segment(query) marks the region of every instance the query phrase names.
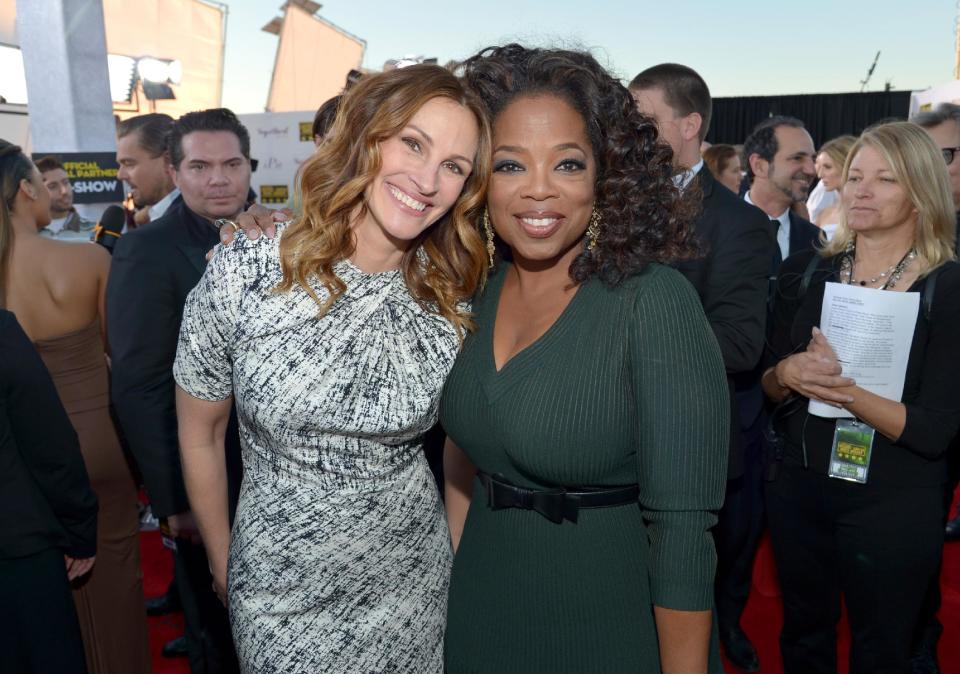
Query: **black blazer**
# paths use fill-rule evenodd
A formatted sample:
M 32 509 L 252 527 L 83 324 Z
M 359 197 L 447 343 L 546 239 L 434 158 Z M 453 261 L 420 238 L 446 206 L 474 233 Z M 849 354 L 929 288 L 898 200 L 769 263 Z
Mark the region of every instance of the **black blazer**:
M 701 300 L 705 313 L 720 346 L 726 368 L 731 398 L 731 439 L 728 478 L 739 477 L 743 469 L 743 459 L 739 441 L 740 426 L 734 396 L 733 375 L 754 370 L 762 355 L 765 341 L 766 311 L 770 265 L 776 243 L 768 218 L 761 210 L 747 203 L 716 181 L 705 165 L 698 173 L 697 179 L 702 195 L 702 211 L 695 224 L 695 234 L 704 255 L 698 259 L 681 263 L 676 266 L 693 285 Z
M 792 209 L 789 214 L 790 222 L 790 246 L 789 255 L 808 250 L 820 247 L 820 235 L 822 230 L 812 223 L 798 215 Z
M 112 402 L 131 451 L 140 468 L 155 515 L 162 517 L 190 510 L 180 465 L 175 404 L 175 384 L 172 374 L 184 304 L 187 296 L 200 279 L 206 267 L 205 254 L 219 242 L 218 232 L 212 224 L 195 214 L 181 200 L 173 203 L 164 215 L 149 225 L 126 234 L 118 240 L 114 250 L 107 290 L 107 322 L 112 364 Z M 239 485 L 239 441 L 235 418 L 233 414 L 226 441 L 232 505 Z
M 0 558 L 7 559 L 31 555 L 50 548 L 59 548 L 72 557 L 83 558 L 95 555 L 98 503 L 90 485 L 77 436 L 46 367 L 11 312 L 0 310 L 0 454 Z

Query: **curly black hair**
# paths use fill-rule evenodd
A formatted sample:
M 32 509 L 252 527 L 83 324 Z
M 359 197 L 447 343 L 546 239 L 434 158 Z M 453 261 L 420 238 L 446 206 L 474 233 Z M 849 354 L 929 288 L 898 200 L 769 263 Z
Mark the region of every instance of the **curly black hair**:
M 554 95 L 569 103 L 583 117 L 597 166 L 595 203 L 602 220 L 602 233 L 594 249 L 576 256 L 569 271 L 572 280 L 580 284 L 594 275 L 611 287 L 642 271 L 650 262 L 671 263 L 693 256 L 697 252 L 692 235 L 692 225 L 700 204 L 696 189 L 679 190 L 673 180 L 672 149 L 660 140 L 655 120 L 641 114 L 627 88 L 617 81 L 589 53 L 567 50 L 530 48 L 511 44 L 500 47 L 488 47 L 463 62 L 460 67 L 468 86 L 479 94 L 493 121 L 515 99 L 543 94 Z

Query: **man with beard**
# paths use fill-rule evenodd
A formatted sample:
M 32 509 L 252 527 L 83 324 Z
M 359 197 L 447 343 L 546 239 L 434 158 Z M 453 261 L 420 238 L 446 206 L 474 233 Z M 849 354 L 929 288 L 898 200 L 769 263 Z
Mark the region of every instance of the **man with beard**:
M 107 291 L 107 328 L 112 351 L 112 399 L 132 452 L 142 472 L 155 515 L 162 518 L 176 544 L 176 578 L 184 612 L 188 650 L 192 674 L 220 674 L 238 670 L 225 609 L 214 593 L 207 558 L 188 502 L 180 461 L 172 370 L 186 297 L 204 274 L 207 252 L 220 241 L 215 219 L 234 219 L 245 209 L 251 175 L 249 132 L 229 109 L 215 109 L 185 114 L 172 125 L 167 142 L 172 175 L 181 195 L 158 220 L 119 238 L 114 252 Z M 239 436 L 234 413 L 225 432 L 231 515 L 235 511 L 240 479 Z M 141 190 L 147 182 L 133 174 L 136 187 Z
M 73 205 L 73 189 L 63 165 L 55 157 L 47 156 L 37 161 L 36 166 L 51 196 L 50 207 L 51 223 L 38 232 L 43 236 L 65 240 L 89 241 L 95 224 L 79 215 Z
M 815 151 L 813 140 L 800 120 L 784 116 L 774 116 L 758 124 L 744 142 L 744 155 L 747 160 L 747 180 L 751 184 L 744 200 L 762 209 L 772 220 L 778 221 L 776 234 L 778 249 L 771 271 L 771 277 L 775 277 L 780 263 L 791 254 L 814 247 L 821 231 L 815 225 L 795 214 L 792 209 L 793 204 L 805 201 L 816 174 L 814 165 Z
M 117 161 L 119 165 L 118 175 L 131 189 L 134 205 L 138 209 L 134 217 L 138 225 L 160 218 L 180 195 L 173 179 L 173 173 L 166 145 L 174 120 L 168 114 L 152 113 L 129 118 L 119 123 L 117 130 Z

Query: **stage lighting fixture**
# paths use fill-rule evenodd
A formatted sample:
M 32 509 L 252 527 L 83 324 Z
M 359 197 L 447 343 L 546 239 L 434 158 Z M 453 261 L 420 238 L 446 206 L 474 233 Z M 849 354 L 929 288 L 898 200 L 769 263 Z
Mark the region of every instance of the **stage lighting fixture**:
M 108 64 L 108 74 L 112 101 L 116 103 L 130 103 L 136 82 L 135 73 L 136 60 L 131 57 L 113 54 L 108 54 L 107 58 Z

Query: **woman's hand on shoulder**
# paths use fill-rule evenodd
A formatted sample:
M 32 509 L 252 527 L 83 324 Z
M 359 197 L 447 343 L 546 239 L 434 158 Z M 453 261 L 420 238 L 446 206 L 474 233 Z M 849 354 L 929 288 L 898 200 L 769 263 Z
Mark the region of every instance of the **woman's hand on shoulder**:
M 236 227 L 230 223 L 226 223 L 221 226 L 219 232 L 220 240 L 223 246 L 229 246 L 234 242 L 236 231 L 243 230 L 247 237 L 253 240 L 257 240 L 262 233 L 272 239 L 276 234 L 276 224 L 282 222 L 290 220 L 293 216 L 292 211 L 286 208 L 277 210 L 270 209 L 258 204 L 252 204 L 244 213 L 240 214 L 235 222 Z M 208 262 L 213 256 L 216 249 L 211 249 L 206 256 Z
M 842 366 L 825 336 L 815 326 L 811 340 L 805 352 L 794 354 L 780 361 L 774 369 L 776 383 L 782 388 L 788 388 L 808 398 L 837 406 L 850 403 L 854 400 L 848 389 L 856 385 L 854 380 L 842 375 Z

